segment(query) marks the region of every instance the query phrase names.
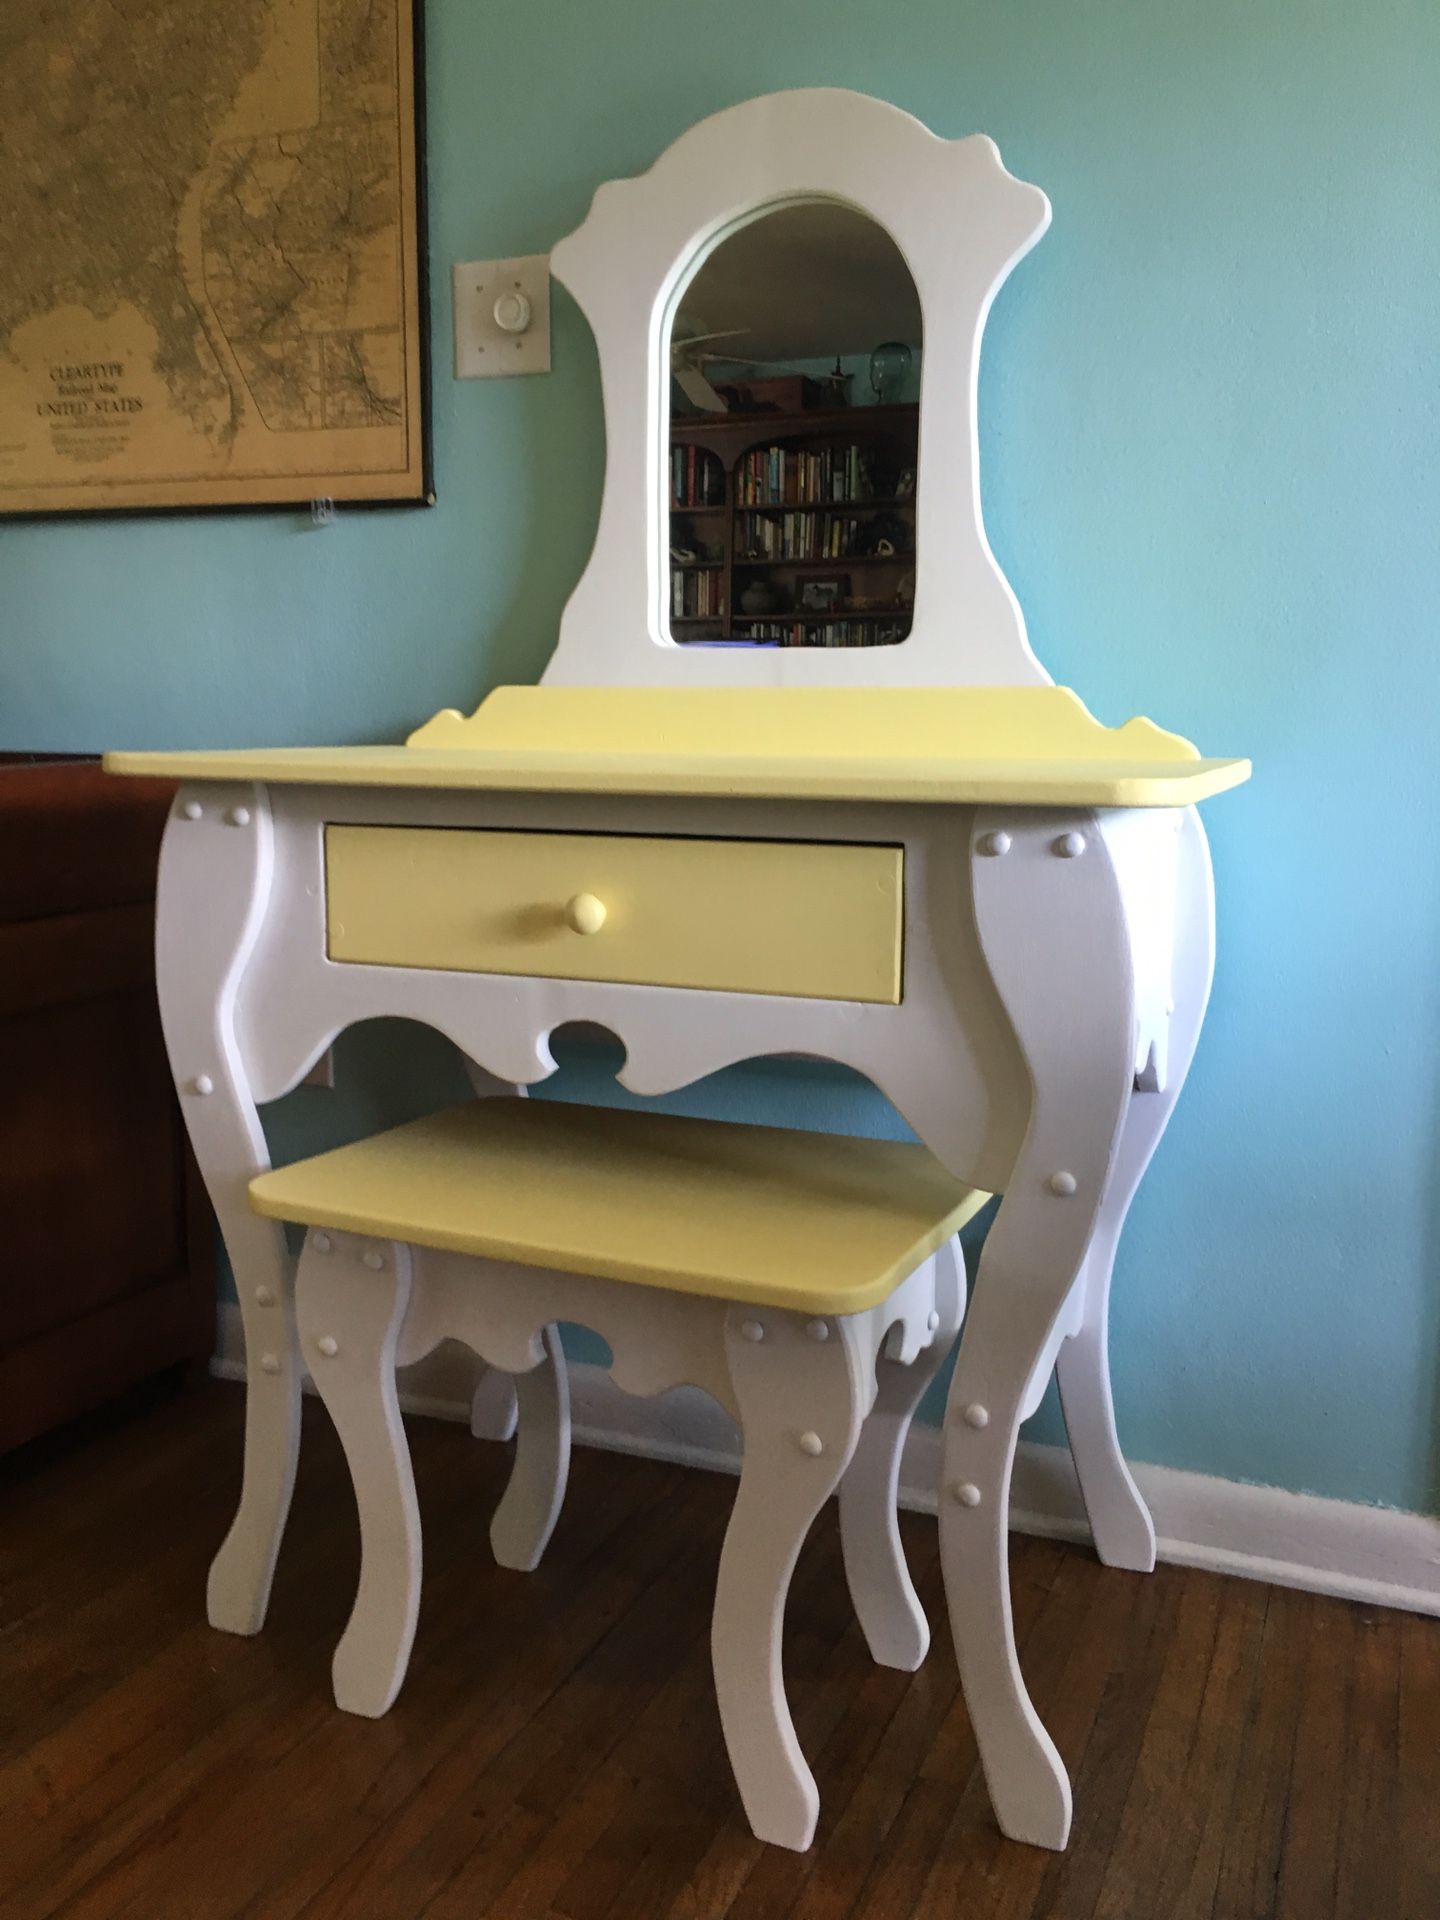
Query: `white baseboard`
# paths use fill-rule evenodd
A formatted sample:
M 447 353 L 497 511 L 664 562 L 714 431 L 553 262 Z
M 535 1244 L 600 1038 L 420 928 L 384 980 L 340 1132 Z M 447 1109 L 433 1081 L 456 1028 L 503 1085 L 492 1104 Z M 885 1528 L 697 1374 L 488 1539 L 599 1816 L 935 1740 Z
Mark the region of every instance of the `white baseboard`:
M 1372 1604 L 1440 1616 L 1440 1518 L 1239 1483 L 1160 1466 L 1138 1464 L 1132 1470 L 1153 1515 L 1161 1560 Z M 718 1471 L 738 1472 L 739 1441 L 735 1423 L 706 1394 L 686 1388 L 647 1401 L 624 1394 L 601 1367 L 579 1363 L 570 1367 L 573 1430 L 576 1443 Z M 1011 1525 L 1019 1533 L 1086 1541 L 1090 1532 L 1067 1449 L 1022 1441 L 1012 1484 Z M 468 1422 L 478 1364 L 463 1349 L 447 1345 L 401 1374 L 401 1402 L 407 1412 Z M 900 1501 L 907 1509 L 935 1512 L 941 1435 L 936 1427 L 915 1425 L 902 1464 Z M 244 1379 L 244 1345 L 238 1308 L 226 1304 L 220 1311 L 219 1348 L 212 1369 L 220 1378 Z

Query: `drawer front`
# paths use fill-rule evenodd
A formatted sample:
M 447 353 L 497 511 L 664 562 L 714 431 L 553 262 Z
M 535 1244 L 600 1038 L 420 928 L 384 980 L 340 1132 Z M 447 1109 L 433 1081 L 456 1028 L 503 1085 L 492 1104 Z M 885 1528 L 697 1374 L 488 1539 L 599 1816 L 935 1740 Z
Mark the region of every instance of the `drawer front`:
M 326 828 L 327 935 L 331 961 L 890 1003 L 900 1000 L 903 848 L 893 846 L 333 825 Z

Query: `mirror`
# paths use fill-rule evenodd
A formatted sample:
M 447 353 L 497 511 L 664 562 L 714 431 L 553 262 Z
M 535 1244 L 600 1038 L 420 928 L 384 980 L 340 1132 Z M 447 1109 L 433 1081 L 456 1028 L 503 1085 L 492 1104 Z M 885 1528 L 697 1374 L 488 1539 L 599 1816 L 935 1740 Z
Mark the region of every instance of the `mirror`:
M 919 297 L 904 258 L 887 232 L 871 218 L 838 201 L 808 200 L 778 206 L 731 230 L 704 258 L 671 308 L 667 489 L 669 564 L 665 612 L 671 639 L 686 646 L 846 648 L 893 645 L 910 633 L 915 586 L 916 496 L 922 321 Z

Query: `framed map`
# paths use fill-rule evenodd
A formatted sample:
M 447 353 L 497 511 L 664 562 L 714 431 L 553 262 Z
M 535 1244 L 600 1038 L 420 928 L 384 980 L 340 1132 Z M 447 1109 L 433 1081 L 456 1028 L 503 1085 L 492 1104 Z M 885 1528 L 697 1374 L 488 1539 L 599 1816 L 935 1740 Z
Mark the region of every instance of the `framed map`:
M 0 514 L 260 506 L 310 501 L 431 504 L 418 0 L 25 0 L 0 18 Z

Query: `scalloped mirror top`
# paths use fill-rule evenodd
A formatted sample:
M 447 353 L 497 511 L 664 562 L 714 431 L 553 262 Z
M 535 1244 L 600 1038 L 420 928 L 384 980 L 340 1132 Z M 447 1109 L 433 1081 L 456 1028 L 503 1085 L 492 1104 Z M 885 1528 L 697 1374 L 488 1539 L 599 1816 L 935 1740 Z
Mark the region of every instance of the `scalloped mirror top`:
M 986 540 L 980 510 L 974 392 L 981 337 L 994 294 L 1050 221 L 1045 194 L 1008 173 L 986 135 L 942 139 L 897 106 L 852 91 L 813 87 L 746 100 L 690 127 L 644 173 L 600 186 L 583 223 L 552 248 L 552 269 L 590 321 L 600 359 L 606 430 L 604 491 L 593 553 L 564 610 L 547 684 L 696 687 L 1026 685 L 1048 678 L 1028 647 L 1021 612 Z

